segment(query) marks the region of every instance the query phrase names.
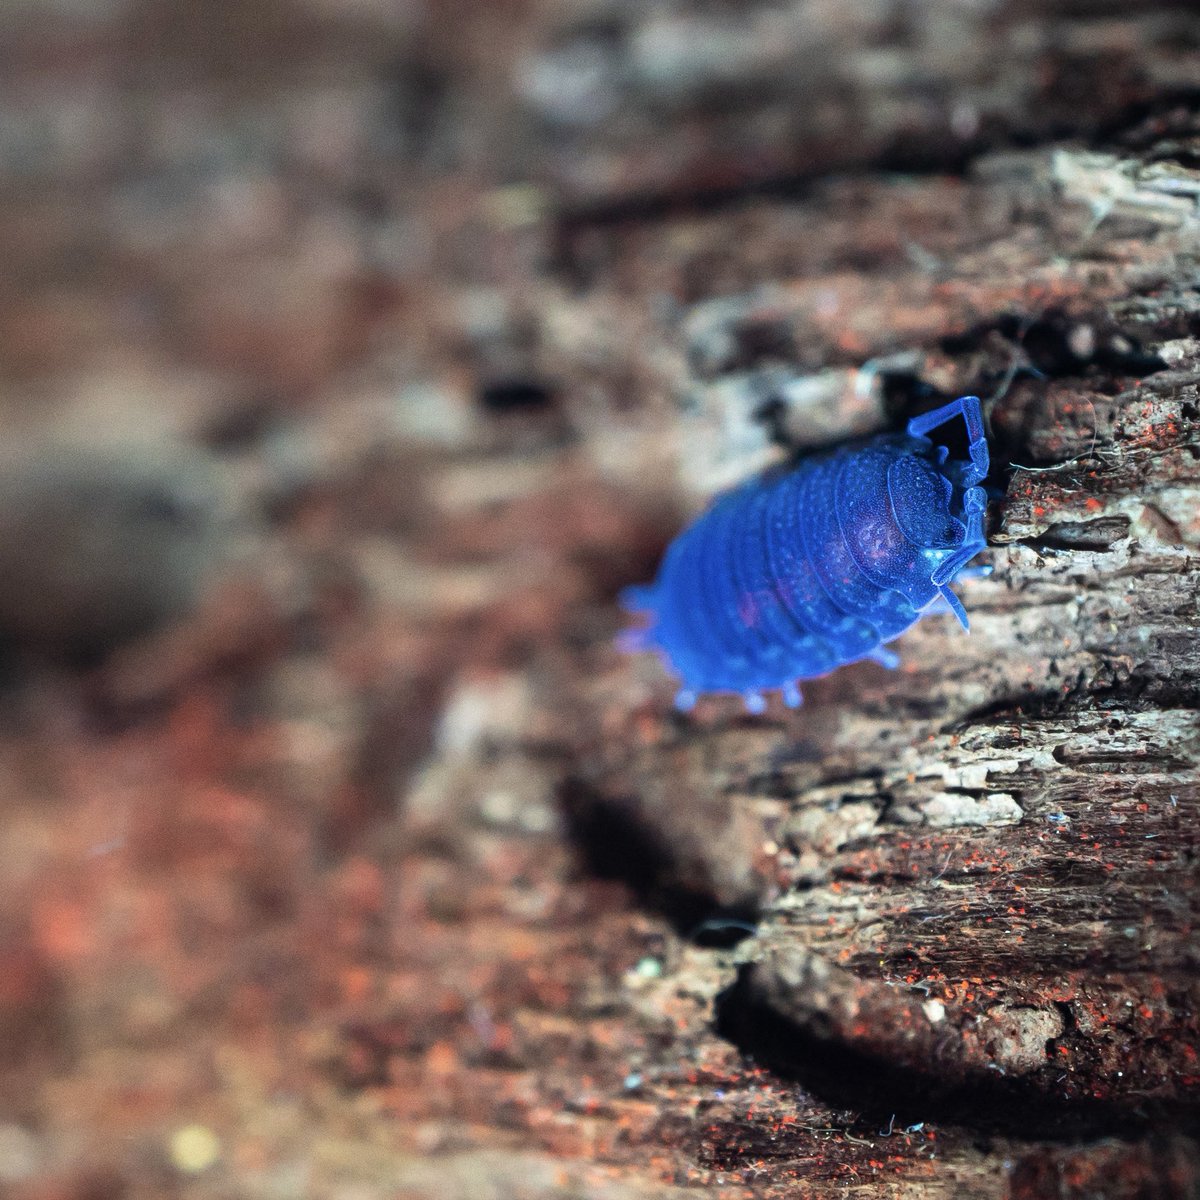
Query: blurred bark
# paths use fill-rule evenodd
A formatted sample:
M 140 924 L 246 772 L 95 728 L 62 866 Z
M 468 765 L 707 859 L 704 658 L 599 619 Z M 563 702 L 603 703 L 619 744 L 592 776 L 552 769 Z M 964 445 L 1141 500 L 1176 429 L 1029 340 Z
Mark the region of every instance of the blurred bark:
M 0 811 L 12 861 L 0 869 L 0 1182 L 17 1196 L 660 1197 L 1180 1197 L 1200 1194 L 1196 833 L 1200 804 L 1200 23 L 1188 5 L 1090 0 L 928 4 L 534 2 L 407 4 L 274 0 L 268 5 L 20 6 L 1 45 L 6 279 L 0 282 L 0 404 L 89 446 L 99 425 L 122 444 L 180 447 L 235 494 L 254 535 L 240 570 L 183 625 L 170 623 L 219 558 L 193 549 L 226 508 L 185 504 L 187 478 L 169 465 L 140 490 L 112 471 L 93 489 L 56 488 L 56 528 L 143 555 L 97 554 L 103 586 L 86 582 L 32 501 L 2 521 L 6 637 L 67 644 L 90 612 L 89 668 L 23 663 L 0 698 Z M 799 450 L 880 430 L 967 391 L 984 397 L 994 463 L 988 577 L 962 586 L 973 632 L 931 617 L 899 641 L 900 671 L 858 664 L 808 686 L 803 710 L 753 719 L 716 700 L 681 718 L 657 662 L 616 653 L 618 588 L 648 578 L 669 538 L 719 489 Z M 216 1145 L 209 1165 L 188 1157 L 199 1124 Z M 133 595 L 149 608 L 133 630 L 120 621 Z

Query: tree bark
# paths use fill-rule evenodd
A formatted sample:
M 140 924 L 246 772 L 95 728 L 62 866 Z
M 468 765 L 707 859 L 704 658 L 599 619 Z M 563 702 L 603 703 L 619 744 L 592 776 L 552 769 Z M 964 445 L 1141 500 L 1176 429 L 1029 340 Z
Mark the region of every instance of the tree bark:
M 170 571 L 214 573 L 223 512 L 196 512 L 171 457 L 135 489 L 119 454 L 96 488 L 50 485 L 68 535 L 142 551 L 99 556 L 101 590 L 35 516 L 0 523 L 9 602 L 0 633 L 27 640 L 0 708 L 1 832 L 14 860 L 0 871 L 0 1180 L 23 1200 L 112 1196 L 564 1197 L 1182 1197 L 1200 1195 L 1197 885 L 1200 787 L 1200 23 L 1187 6 L 1079 0 L 922 5 L 533 3 L 336 6 L 132 5 L 85 23 L 20 21 L 0 52 L 21 87 L 83 63 L 89 92 L 61 123 L 28 119 L 34 92 L 0 96 L 13 129 L 1 241 L 12 269 L 0 288 L 0 374 L 14 389 L 4 411 L 72 411 L 89 451 L 98 421 L 75 376 L 84 365 L 135 449 L 163 411 L 204 481 L 227 473 L 255 539 L 250 560 L 181 625 Z M 715 698 L 682 717 L 658 661 L 617 652 L 619 588 L 648 579 L 669 539 L 720 490 L 796 453 L 893 428 L 945 398 L 982 396 L 993 460 L 986 577 L 961 585 L 972 633 L 931 616 L 898 641 L 899 670 L 859 664 L 808 685 L 803 709 L 751 717 Z M 144 598 L 153 632 L 127 630 L 127 596 Z M 96 617 L 85 663 L 74 657 L 80 607 Z
M 856 665 L 808 687 L 804 709 L 754 720 L 716 699 L 687 719 L 668 712 L 669 685 L 653 662 L 609 659 L 577 668 L 566 811 L 588 846 L 607 829 L 624 847 L 610 865 L 691 938 L 718 929 L 721 913 L 758 911 L 757 931 L 734 951 L 736 978 L 718 999 L 716 1031 L 777 1075 L 775 1087 L 746 1118 L 744 1093 L 710 1106 L 700 1144 L 710 1166 L 742 1169 L 772 1147 L 766 1178 L 778 1184 L 815 1135 L 783 1124 L 796 1103 L 781 1081 L 871 1117 L 865 1145 L 841 1143 L 842 1159 L 932 1190 L 963 1169 L 971 1194 L 1006 1194 L 992 1171 L 1003 1158 L 1014 1194 L 1050 1194 L 1103 1158 L 1109 1195 L 1191 1194 L 1197 1176 L 1194 1146 L 1163 1134 L 1190 1129 L 1196 1101 L 1195 838 L 1200 730 L 1197 719 L 1200 472 L 1197 465 L 1196 180 L 1186 166 L 1167 184 L 1166 153 L 1142 132 L 1137 153 L 1045 149 L 981 158 L 962 181 L 870 178 L 821 187 L 813 197 L 699 218 L 629 238 L 629 255 L 686 270 L 669 252 L 673 238 L 698 257 L 724 246 L 762 262 L 803 227 L 806 270 L 757 276 L 753 293 L 695 304 L 681 322 L 690 409 L 676 411 L 682 496 L 705 491 L 723 454 L 752 462 L 772 451 L 751 435 L 766 398 L 776 435 L 791 418 L 782 370 L 819 381 L 851 352 L 881 365 L 840 370 L 846 395 L 861 381 L 893 423 L 942 396 L 983 394 L 1000 488 L 989 535 L 994 574 L 962 589 L 973 627 L 968 639 L 951 620 L 923 622 L 899 642 L 900 671 Z M 932 1167 L 920 1136 L 950 1128 L 1000 1136 L 994 1155 L 968 1161 L 944 1144 Z M 873 246 L 873 263 L 849 273 L 836 261 L 841 246 Z

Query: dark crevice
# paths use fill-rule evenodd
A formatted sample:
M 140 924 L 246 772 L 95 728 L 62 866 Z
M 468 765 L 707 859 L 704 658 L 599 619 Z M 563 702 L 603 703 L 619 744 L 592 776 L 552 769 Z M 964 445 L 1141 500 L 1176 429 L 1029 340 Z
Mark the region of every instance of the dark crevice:
M 1011 725 L 1016 719 L 1023 722 L 1059 714 L 1070 702 L 1078 700 L 1078 693 L 1067 697 L 1059 690 L 1039 692 L 1033 692 L 1017 697 L 1003 696 L 969 711 L 956 721 L 949 731 L 963 731 L 980 727 Z
M 1194 132 L 1195 113 L 1200 109 L 1200 86 L 1178 86 L 1164 89 L 1151 98 L 1134 102 L 1101 123 L 1090 141 L 1092 149 L 1118 149 L 1124 151 L 1151 151 L 1174 133 L 1187 137 Z
M 626 884 L 641 907 L 664 917 L 680 936 L 709 947 L 730 947 L 754 933 L 759 914 L 750 902 L 730 904 L 721 902 L 700 868 L 689 869 L 664 833 L 652 824 L 636 799 L 610 797 L 577 778 L 568 778 L 559 788 L 559 804 L 569 842 L 573 845 L 586 874 Z
M 918 412 L 944 404 L 955 398 L 941 391 L 914 372 L 901 370 L 885 371 L 879 373 L 884 410 L 891 422 L 898 427 Z
M 754 199 L 767 198 L 803 199 L 809 196 L 819 180 L 839 175 L 869 174 L 874 168 L 874 163 L 849 163 L 842 171 L 801 171 L 728 185 L 692 188 L 686 191 L 646 193 L 565 208 L 558 216 L 558 231 L 560 242 L 569 243 L 572 236 L 586 229 L 618 227 L 643 222 L 658 222 L 673 218 L 719 212 Z
M 1028 359 L 1024 373 L 1047 379 L 1074 378 L 1093 366 L 1114 374 L 1143 377 L 1168 369 L 1168 364 L 1157 355 L 1146 351 L 1131 337 L 1116 326 L 1111 317 L 1101 311 L 1087 317 L 1067 314 L 1057 308 L 1048 308 L 1037 316 L 1011 312 L 1001 313 L 978 322 L 967 329 L 947 335 L 940 340 L 939 347 L 944 353 L 959 357 L 987 350 L 997 339 L 1010 344 Z
M 202 443 L 219 452 L 236 453 L 256 450 L 276 429 L 277 414 L 280 406 L 272 397 L 262 396 L 219 412 L 200 432 Z
M 1193 684 L 1185 679 L 1165 680 L 1161 678 L 1134 675 L 1115 684 L 1107 682 L 1102 686 L 1090 688 L 1087 693 L 1097 704 L 1104 705 L 1118 704 L 1130 710 L 1155 709 L 1200 710 L 1200 679 Z
M 536 380 L 514 378 L 494 380 L 480 387 L 477 400 L 482 408 L 492 413 L 503 413 L 517 411 L 531 411 L 550 407 L 555 402 L 555 393 L 552 388 Z
M 858 1050 L 838 1040 L 833 1031 L 810 1028 L 787 1018 L 757 994 L 752 982 L 753 968 L 743 967 L 736 980 L 716 1001 L 716 1032 L 759 1065 L 830 1104 L 855 1111 L 866 1121 L 877 1121 L 884 1127 L 894 1118 L 897 1127 L 932 1121 L 984 1133 L 1056 1142 L 1099 1136 L 1137 1138 L 1167 1117 L 1184 1118 L 1192 1111 L 1181 1104 L 1087 1100 L 1082 1098 L 1056 1099 L 1036 1084 L 999 1073 L 947 1080 L 932 1063 L 928 1071 L 918 1071 Z
M 1065 522 L 1052 525 L 1042 534 L 1033 538 L 1021 539 L 1019 543 L 1039 552 L 1046 551 L 1107 551 L 1129 534 L 1130 519 L 1122 514 L 1084 522 Z
M 964 141 L 946 132 L 912 139 L 898 138 L 877 155 L 849 156 L 838 163 L 725 185 L 691 187 L 686 190 L 643 193 L 563 208 L 556 219 L 555 260 L 562 275 L 574 276 L 572 246 L 575 237 L 588 230 L 614 228 L 720 212 L 760 199 L 802 200 L 811 196 L 816 185 L 832 178 L 866 178 L 883 173 L 964 177 L 975 160 L 983 154 L 1010 144 L 1003 136 L 990 136 Z
M 1200 88 L 1181 87 L 1130 102 L 1099 122 L 1089 119 L 1089 106 L 1079 104 L 1080 120 L 1063 115 L 1004 130 L 994 125 L 965 140 L 949 130 L 930 130 L 914 135 L 899 134 L 874 154 L 847 153 L 844 159 L 816 167 L 718 185 L 645 192 L 562 207 L 555 220 L 555 259 L 560 274 L 574 276 L 573 238 L 587 230 L 613 228 L 723 211 L 759 199 L 799 200 L 810 196 L 814 187 L 824 180 L 863 178 L 889 174 L 965 177 L 977 160 L 989 153 L 1011 149 L 1032 149 L 1082 137 L 1093 147 L 1130 150 L 1129 139 L 1137 149 L 1138 130 L 1152 130 L 1155 122 L 1200 105 Z
M 1101 677 L 1099 668 L 1089 680 L 1081 676 L 1069 692 L 1055 691 L 1034 692 L 1018 697 L 1001 697 L 969 711 L 947 728 L 946 733 L 986 727 L 999 728 L 1060 716 L 1066 710 L 1095 713 L 1100 708 L 1133 712 L 1167 709 L 1200 709 L 1200 681 L 1193 685 L 1185 676 L 1184 681 L 1132 675 L 1117 682 Z
M 1103 312 L 1084 318 L 1049 309 L 1038 315 L 1003 312 L 939 339 L 938 349 L 952 358 L 983 361 L 964 390 L 982 397 L 991 454 L 991 469 L 985 483 L 994 496 L 1003 495 L 1015 464 L 1038 458 L 1036 449 L 1028 444 L 1020 413 L 1029 388 L 1043 390 L 1051 380 L 1079 380 L 1082 388 L 1103 390 L 1109 380 L 1135 377 L 1140 380 L 1169 368 L 1159 356 L 1146 351 Z M 884 407 L 889 419 L 899 427 L 919 413 L 956 398 L 936 388 L 911 371 L 882 372 Z M 1109 532 L 1097 524 L 1088 530 L 1059 528 L 1063 549 L 1104 549 L 1121 534 L 1107 540 Z M 1026 406 L 1035 417 L 1043 407 L 1035 401 Z M 1043 542 L 1047 549 L 1056 548 L 1053 532 Z

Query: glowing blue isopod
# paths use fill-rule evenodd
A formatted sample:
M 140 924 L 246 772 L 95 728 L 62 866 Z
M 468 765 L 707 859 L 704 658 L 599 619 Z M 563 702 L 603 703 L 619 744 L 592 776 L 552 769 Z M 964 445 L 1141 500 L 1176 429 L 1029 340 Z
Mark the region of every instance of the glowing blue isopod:
M 868 658 L 893 667 L 899 659 L 884 647 L 931 609 L 951 609 L 966 630 L 968 617 L 949 585 L 984 546 L 985 491 L 979 485 L 989 470 L 989 457 L 979 399 L 969 395 L 910 421 L 905 434 L 879 436 L 866 443 L 807 458 L 790 471 L 753 480 L 723 495 L 669 545 L 654 584 L 626 589 L 621 600 L 628 611 L 651 618 L 647 626 L 627 633 L 622 642 L 629 649 L 655 649 L 681 681 L 676 706 L 690 710 L 700 693 L 731 692 L 742 696 L 749 712 L 765 709 L 764 691 L 779 690 L 788 707 L 800 705 L 799 681 L 823 675 L 839 666 Z M 952 460 L 946 447 L 932 443 L 929 433 L 961 416 L 967 429 L 968 458 Z

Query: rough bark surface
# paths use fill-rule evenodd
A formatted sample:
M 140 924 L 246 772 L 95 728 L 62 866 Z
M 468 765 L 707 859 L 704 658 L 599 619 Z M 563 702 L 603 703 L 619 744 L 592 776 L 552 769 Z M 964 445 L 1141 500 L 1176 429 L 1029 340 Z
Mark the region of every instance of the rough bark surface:
M 1200 757 L 1200 21 L 1189 5 L 599 2 L 154 4 L 17 6 L 0 41 L 0 404 L 11 435 L 0 459 L 0 838 L 0 1189 L 22 1200 L 154 1196 L 375 1198 L 1189 1197 L 1200 1194 L 1197 879 Z M 994 460 L 987 577 L 962 586 L 973 632 L 930 617 L 899 641 L 899 671 L 859 664 L 810 685 L 803 710 L 752 718 L 717 700 L 682 718 L 656 660 L 617 653 L 619 587 L 648 578 L 669 537 L 719 489 L 795 452 L 887 428 L 966 391 L 983 396 Z
M 1167 1111 L 1186 1123 L 1196 1101 L 1195 834 L 1200 733 L 1197 720 L 1198 485 L 1194 278 L 1197 224 L 1183 206 L 1106 209 L 1114 178 L 1145 179 L 1150 158 L 1041 150 L 980 161 L 966 180 L 856 182 L 854 198 L 756 205 L 754 245 L 802 219 L 820 250 L 867 243 L 881 221 L 899 244 L 914 243 L 948 199 L 973 220 L 952 225 L 928 260 L 890 262 L 876 250 L 873 268 L 760 281 L 780 291 L 721 301 L 714 322 L 690 316 L 706 345 L 771 330 L 770 353 L 796 364 L 837 362 L 845 338 L 867 357 L 906 352 L 879 367 L 895 419 L 940 395 L 985 394 L 1003 494 L 991 533 L 993 576 L 965 587 L 973 634 L 963 639 L 952 621 L 924 623 L 898 643 L 905 665 L 893 675 L 871 664 L 842 671 L 811 688 L 802 711 L 755 721 L 716 701 L 687 721 L 663 714 L 670 687 L 644 662 L 590 670 L 589 702 L 568 722 L 579 765 L 568 787 L 568 813 L 584 811 L 590 839 L 606 826 L 625 849 L 615 862 L 665 914 L 694 920 L 700 895 L 718 911 L 760 912 L 757 934 L 737 947 L 738 980 L 718 1002 L 718 1030 L 760 1062 L 820 1095 L 872 1113 L 882 1128 L 930 1127 L 931 1117 L 1018 1137 L 1160 1134 Z M 778 378 L 775 367 L 739 365 L 691 380 L 695 422 L 742 402 L 749 427 Z M 779 1147 L 786 1103 L 757 1105 L 755 1121 L 713 1119 L 714 1161 L 730 1166 L 759 1139 Z M 688 230 L 690 248 L 730 220 L 724 213 Z M 787 393 L 769 413 L 787 428 Z M 650 846 L 639 861 L 630 827 Z

